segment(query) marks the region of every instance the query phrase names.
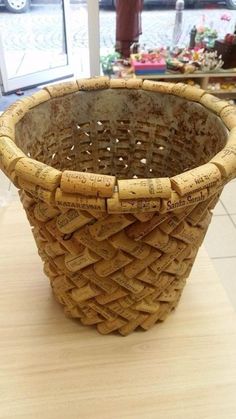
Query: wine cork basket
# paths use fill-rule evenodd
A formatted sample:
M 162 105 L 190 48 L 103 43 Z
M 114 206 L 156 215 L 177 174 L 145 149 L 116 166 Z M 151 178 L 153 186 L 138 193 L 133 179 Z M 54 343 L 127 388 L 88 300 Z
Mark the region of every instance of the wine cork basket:
M 110 80 L 104 77 L 97 77 L 49 86 L 30 97 L 20 100 L 6 110 L 0 119 L 0 167 L 19 190 L 19 195 L 30 223 L 40 256 L 44 263 L 44 272 L 48 276 L 57 301 L 63 305 L 66 316 L 79 319 L 83 325 L 95 325 L 100 333 L 105 334 L 116 331 L 125 336 L 139 328 L 146 330 L 165 318 L 176 307 L 198 251 L 211 220 L 213 209 L 225 184 L 236 176 L 236 108 L 201 90 L 180 83 L 176 84 L 136 80 Z

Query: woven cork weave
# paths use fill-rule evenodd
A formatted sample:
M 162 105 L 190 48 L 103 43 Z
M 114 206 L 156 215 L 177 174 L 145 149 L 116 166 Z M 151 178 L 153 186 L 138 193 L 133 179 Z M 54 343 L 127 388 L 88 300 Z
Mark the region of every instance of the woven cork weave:
M 0 167 L 17 187 L 44 265 L 44 272 L 48 276 L 57 301 L 63 305 L 67 316 L 79 319 L 83 325 L 95 325 L 100 333 L 105 334 L 116 331 L 126 336 L 139 327 L 146 330 L 166 317 L 177 304 L 212 217 L 212 210 L 216 204 L 224 185 L 236 175 L 236 108 L 203 91 L 180 83 L 176 84 L 135 80 L 111 80 L 101 77 L 50 86 L 10 106 L 0 119 Z

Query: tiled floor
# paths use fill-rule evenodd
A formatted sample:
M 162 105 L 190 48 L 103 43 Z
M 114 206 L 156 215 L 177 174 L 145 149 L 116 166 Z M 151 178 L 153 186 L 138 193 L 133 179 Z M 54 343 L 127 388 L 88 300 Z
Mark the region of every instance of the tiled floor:
M 234 180 L 225 187 L 219 202 L 214 211 L 214 216 L 213 218 L 204 242 L 206 249 L 214 264 L 216 270 L 220 278 L 222 283 L 226 290 L 230 299 L 236 309 L 236 180 Z
M 220 201 L 215 208 L 213 218 L 204 242 L 205 247 L 214 264 L 215 268 L 228 295 L 235 308 L 236 308 L 236 179 L 226 186 L 221 196 Z M 9 183 L 7 178 L 0 171 L 0 198 L 5 196 L 6 200 L 18 199 L 17 189 L 11 184 L 9 192 Z M 1 207 L 0 209 L 0 219 L 1 217 Z

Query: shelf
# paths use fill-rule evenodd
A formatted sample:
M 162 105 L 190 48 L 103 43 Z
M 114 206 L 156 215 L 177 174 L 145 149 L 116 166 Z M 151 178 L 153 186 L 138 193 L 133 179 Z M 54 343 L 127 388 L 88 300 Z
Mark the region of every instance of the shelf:
M 230 71 L 224 70 L 226 71 L 213 72 L 205 73 L 201 72 L 197 72 L 188 74 L 181 73 L 175 74 L 177 73 L 168 73 L 156 75 L 135 75 L 136 78 L 145 79 L 172 79 L 170 78 L 174 79 L 199 78 L 206 78 L 229 77 L 236 77 L 236 68 L 235 71 L 230 70 Z

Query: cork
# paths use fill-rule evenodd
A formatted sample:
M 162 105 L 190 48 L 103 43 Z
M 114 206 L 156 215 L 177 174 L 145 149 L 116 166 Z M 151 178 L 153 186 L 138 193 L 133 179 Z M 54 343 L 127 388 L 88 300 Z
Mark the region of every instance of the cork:
M 82 302 L 94 297 L 100 293 L 95 287 L 89 284 L 88 284 L 82 288 L 78 289 L 73 289 L 71 292 L 71 296 L 74 301 L 78 303 Z
M 162 302 L 172 302 L 176 300 L 177 295 L 176 291 L 170 291 L 172 292 L 165 291 L 159 296 L 159 300 Z
M 145 259 L 149 255 L 151 248 L 143 243 L 137 242 L 131 239 L 126 235 L 125 231 L 120 231 L 120 232 L 114 235 L 110 238 L 111 244 L 116 248 L 124 251 L 132 255 L 138 259 Z
M 174 83 L 164 82 L 157 82 L 146 80 L 145 79 L 142 86 L 143 90 L 145 90 L 157 92 L 163 93 L 170 94 L 174 85 Z
M 155 284 L 159 276 L 160 275 L 155 274 L 149 267 L 147 267 L 138 274 L 137 277 L 139 280 L 149 284 Z
M 186 89 L 184 89 L 183 93 L 181 93 L 178 95 L 188 100 L 193 101 L 199 102 L 203 96 L 204 95 L 206 94 L 205 90 L 191 86 L 187 85 Z
M 103 198 L 89 197 L 77 194 L 66 193 L 64 192 L 59 188 L 57 188 L 55 198 L 55 202 L 59 207 L 72 208 L 76 208 L 82 210 L 86 210 L 105 211 L 106 207 L 105 199 Z
M 196 168 L 175 176 L 171 178 L 171 183 L 172 187 L 179 195 L 183 196 L 190 193 L 196 192 L 199 190 L 219 184 L 221 181 L 221 176 L 220 171 L 213 165 L 209 163 L 203 165 Z
M 119 271 L 118 271 L 111 276 L 112 280 L 116 282 L 121 286 L 126 289 L 130 292 L 134 294 L 137 294 L 143 291 L 144 287 L 144 285 L 139 281 L 133 278 L 126 277 L 126 276 L 123 272 Z
M 100 316 L 98 315 L 93 316 L 95 317 L 85 317 L 87 316 L 81 317 L 81 319 L 80 320 L 82 324 L 86 326 L 97 325 L 97 324 L 102 322 L 102 320 Z
M 195 205 L 207 199 L 208 197 L 208 191 L 206 187 L 205 189 L 201 190 L 198 192 L 190 193 L 184 196 L 180 196 L 177 192 L 172 192 L 171 198 L 168 200 L 169 199 L 165 199 L 162 200 L 161 213 L 175 210 L 183 208 L 190 205 Z
M 118 79 L 120 78 L 116 79 L 111 79 L 110 82 L 110 88 L 126 88 L 126 80 L 122 78 Z
M 57 208 L 50 206 L 47 204 L 41 201 L 40 201 L 35 205 L 34 210 L 34 214 L 37 219 L 38 220 L 44 222 L 48 221 L 58 215 L 60 212 Z
M 20 150 L 10 138 L 2 136 L 1 138 L 0 136 L 0 168 L 4 170 L 7 174 L 8 173 L 12 172 L 15 168 L 16 163 L 23 157 L 26 157 L 24 153 Z
M 53 258 L 57 256 L 61 256 L 61 255 L 65 254 L 65 249 L 63 249 L 61 245 L 56 241 L 52 243 L 47 243 L 45 246 L 45 251 L 48 255 L 48 256 Z
M 57 272 L 54 268 L 49 262 L 45 262 L 44 265 L 44 266 L 43 270 L 46 276 L 51 277 L 49 278 L 55 277 L 57 276 Z
M 122 307 L 120 303 L 117 301 L 116 301 L 109 304 L 109 309 L 121 317 L 128 320 L 129 321 L 131 321 L 137 318 L 138 316 L 138 312 L 130 308 L 126 308 Z
M 92 90 L 96 90 L 109 88 L 110 84 L 110 80 L 109 77 L 96 77 L 92 79 L 78 79 L 76 80 L 78 87 L 79 90 L 83 90 L 87 91 Z
M 132 278 L 139 274 L 142 270 L 151 264 L 155 261 L 161 256 L 161 252 L 153 248 L 148 257 L 147 257 L 143 260 L 136 259 L 132 261 L 129 265 L 124 268 L 124 272 L 127 277 Z
M 100 288 L 104 291 L 109 294 L 111 294 L 117 291 L 118 287 L 117 283 L 116 283 L 110 278 L 106 278 L 98 276 L 94 270 L 93 267 L 90 266 L 82 270 L 84 276 L 95 285 L 99 288 Z
M 69 236 L 65 235 L 58 230 L 56 223 L 56 219 L 54 218 L 46 223 L 45 225 L 46 227 L 46 231 L 48 231 L 52 237 L 57 239 L 64 248 L 73 255 L 75 255 L 83 251 L 84 247 L 75 240 L 74 237 Z
M 236 147 L 236 127 L 234 128 L 229 132 L 229 136 L 228 137 L 226 146 L 233 146 L 235 145 Z
M 159 319 L 160 315 L 160 310 L 158 310 L 158 311 L 150 315 L 140 324 L 143 329 L 146 330 L 150 329 Z
M 106 304 L 107 304 L 118 299 L 120 299 L 126 296 L 127 295 L 127 291 L 119 287 L 116 291 L 112 293 L 102 294 L 98 296 L 95 298 L 98 303 L 103 305 Z
M 26 105 L 26 107 L 29 109 L 33 108 L 38 105 L 47 101 L 51 98 L 49 92 L 43 89 L 39 91 L 30 96 L 28 96 L 20 100 Z
M 95 210 L 90 209 L 85 211 L 94 217 L 92 218 L 99 219 L 103 218 L 107 216 L 107 212 L 103 211 L 102 213 L 101 211 L 99 212 Z
M 155 294 L 156 298 L 168 287 L 174 282 L 175 276 L 172 275 L 165 272 L 164 272 L 159 275 L 155 285 Z M 154 297 L 154 293 L 153 292 L 152 297 Z
M 45 202 L 49 204 L 53 204 L 55 200 L 55 192 L 44 189 L 41 187 L 33 183 L 29 182 L 24 179 L 20 178 L 18 178 L 18 181 L 19 187 L 23 189 L 29 193 L 35 198 Z
M 62 192 L 73 193 L 78 193 L 83 195 L 101 197 L 111 197 L 113 193 L 115 185 L 116 178 L 113 176 L 102 175 L 90 173 L 65 170 L 62 174 L 60 187 L 61 187 Z
M 139 213 L 134 214 L 135 218 L 137 218 L 139 221 L 144 222 L 151 220 L 152 218 L 155 214 L 155 212 L 151 213 L 143 213 L 137 214 Z
M 27 105 L 22 101 L 20 100 L 18 101 L 17 101 L 8 107 L 6 111 L 4 112 L 2 116 L 3 118 L 6 117 L 15 125 L 21 120 L 27 111 L 28 109 Z
M 128 236 L 136 241 L 140 240 L 144 237 L 150 232 L 155 229 L 155 227 L 159 225 L 165 221 L 168 217 L 170 215 L 166 214 L 155 214 L 157 215 L 153 216 L 151 220 L 144 222 L 141 223 L 137 222 L 130 226 L 126 229 L 126 232 Z
M 161 205 L 161 201 L 159 198 L 155 199 L 123 200 L 119 200 L 119 195 L 116 191 L 111 198 L 107 199 L 107 207 L 108 213 L 133 213 L 141 211 L 142 212 L 152 212 L 157 211 L 159 210 Z
M 109 215 L 105 217 L 93 224 L 93 225 L 89 226 L 89 230 L 92 236 L 98 241 L 106 239 L 114 234 L 115 234 L 122 230 L 129 225 L 135 222 L 135 218 L 131 215 L 122 215 L 117 214 L 113 215 Z
M 79 211 L 75 209 L 70 209 L 64 213 L 60 214 L 57 218 L 56 224 L 59 231 L 60 231 L 65 234 L 69 234 L 82 227 L 87 224 L 93 220 L 93 217 L 88 213 L 84 211 Z
M 160 307 L 160 303 L 158 302 L 156 302 L 156 303 L 150 300 L 148 300 L 148 296 L 147 298 L 135 304 L 135 306 L 134 306 L 136 310 L 139 310 L 146 313 L 154 313 L 158 312 L 158 311 Z
M 0 118 L 0 137 L 4 136 L 8 137 L 14 141 L 15 137 L 15 126 L 13 120 L 7 115 L 4 116 L 4 113 Z
M 131 78 L 126 80 L 126 88 L 131 89 L 141 89 L 142 87 L 143 81 L 141 79 Z
M 116 249 L 112 246 L 108 240 L 97 241 L 94 238 L 90 233 L 88 226 L 83 226 L 85 227 L 81 228 L 76 232 L 75 232 L 73 236 L 75 240 L 76 240 L 86 247 L 87 247 L 95 253 L 100 256 L 104 259 L 108 261 L 114 257 L 116 253 Z
M 119 329 L 126 324 L 126 321 L 120 318 L 117 318 L 117 319 L 110 321 L 103 322 L 99 324 L 98 323 L 97 329 L 101 334 L 105 335 L 115 331 L 118 329 Z
M 88 302 L 88 306 L 103 317 L 108 320 L 111 320 L 115 318 L 116 316 L 116 315 L 112 313 L 112 311 L 108 308 L 101 305 L 95 301 L 94 300 L 90 300 L 92 301 Z
M 52 85 L 51 85 L 44 87 L 44 91 L 45 90 L 49 93 L 52 98 L 56 97 L 60 97 L 65 95 L 73 93 L 78 91 L 78 86 L 76 82 L 77 81 L 69 81 L 67 82 L 59 83 Z
M 66 277 L 65 275 L 60 275 L 62 276 L 57 276 L 53 281 L 53 287 L 55 287 L 59 290 L 62 289 L 60 290 L 66 291 L 70 290 L 74 288 L 74 284 L 67 278 Z
M 210 197 L 210 198 L 203 202 L 197 205 L 190 213 L 187 218 L 187 221 L 194 226 L 196 226 L 204 215 L 205 215 L 211 205 L 211 204 L 215 199 L 215 195 L 214 195 Z
M 131 199 L 150 198 L 148 199 L 157 198 L 169 198 L 171 195 L 171 183 L 169 178 L 151 178 L 149 179 L 142 179 L 118 180 L 118 186 L 119 198 L 123 200 L 124 199 Z
M 233 106 L 229 105 L 229 106 L 224 108 L 220 113 L 220 116 L 222 120 L 228 129 L 232 130 L 235 126 L 236 128 L 236 110 L 235 106 Z
M 98 261 L 100 258 L 98 255 L 91 251 L 87 248 L 85 248 L 82 253 L 81 253 L 77 255 L 73 255 L 67 254 L 65 257 L 65 265 L 68 270 L 72 272 L 75 272 L 81 269 Z
M 224 101 L 213 95 L 207 93 L 200 99 L 200 103 L 207 108 L 211 110 L 217 114 L 220 115 L 221 111 L 226 108 L 229 107 L 229 103 L 228 101 Z
M 150 265 L 150 267 L 155 273 L 159 274 L 176 258 L 185 250 L 186 246 L 186 244 L 182 242 L 179 242 L 176 250 L 174 254 L 164 254 Z
M 105 277 L 115 272 L 125 266 L 131 262 L 132 262 L 132 258 L 131 258 L 127 255 L 121 251 L 118 251 L 113 259 L 109 260 L 101 260 L 97 262 L 94 266 L 94 269 L 96 273 L 100 276 Z
M 153 231 L 144 237 L 144 242 L 152 246 L 157 248 L 160 249 L 168 243 L 169 239 L 169 235 L 165 233 L 157 227 L 153 230 Z
M 130 321 L 120 328 L 119 329 L 119 333 L 124 336 L 128 336 L 131 333 L 142 323 L 147 319 L 147 315 L 143 314 L 139 314 L 137 318 L 131 321 Z
M 51 191 L 55 189 L 60 183 L 61 173 L 60 171 L 35 160 L 25 157 L 18 161 L 15 167 L 16 174 L 21 178 L 29 182 L 33 183 Z
M 222 175 L 223 176 L 229 179 L 236 177 L 236 145 L 227 145 L 224 149 L 217 154 L 211 159 L 211 163 L 213 163 L 220 171 Z
M 201 234 L 203 233 L 201 231 L 198 227 L 194 227 L 190 225 L 185 221 L 182 221 L 176 228 L 172 233 L 172 236 L 184 242 L 189 244 L 193 244 L 198 241 Z
M 147 284 L 143 289 L 143 290 L 138 293 L 132 295 L 133 299 L 136 301 L 140 301 L 147 297 L 147 296 L 152 295 L 154 294 L 155 290 L 155 288 L 151 286 L 147 286 Z
M 180 224 L 180 222 L 186 218 L 190 212 L 192 212 L 196 205 L 194 206 L 190 206 L 186 208 L 174 211 L 172 213 L 168 214 L 166 219 L 160 224 L 159 223 L 159 227 L 164 233 L 169 234 Z
M 188 86 L 187 84 L 179 82 L 180 83 L 174 83 L 171 91 L 172 94 L 178 96 L 183 97 L 184 93 Z

